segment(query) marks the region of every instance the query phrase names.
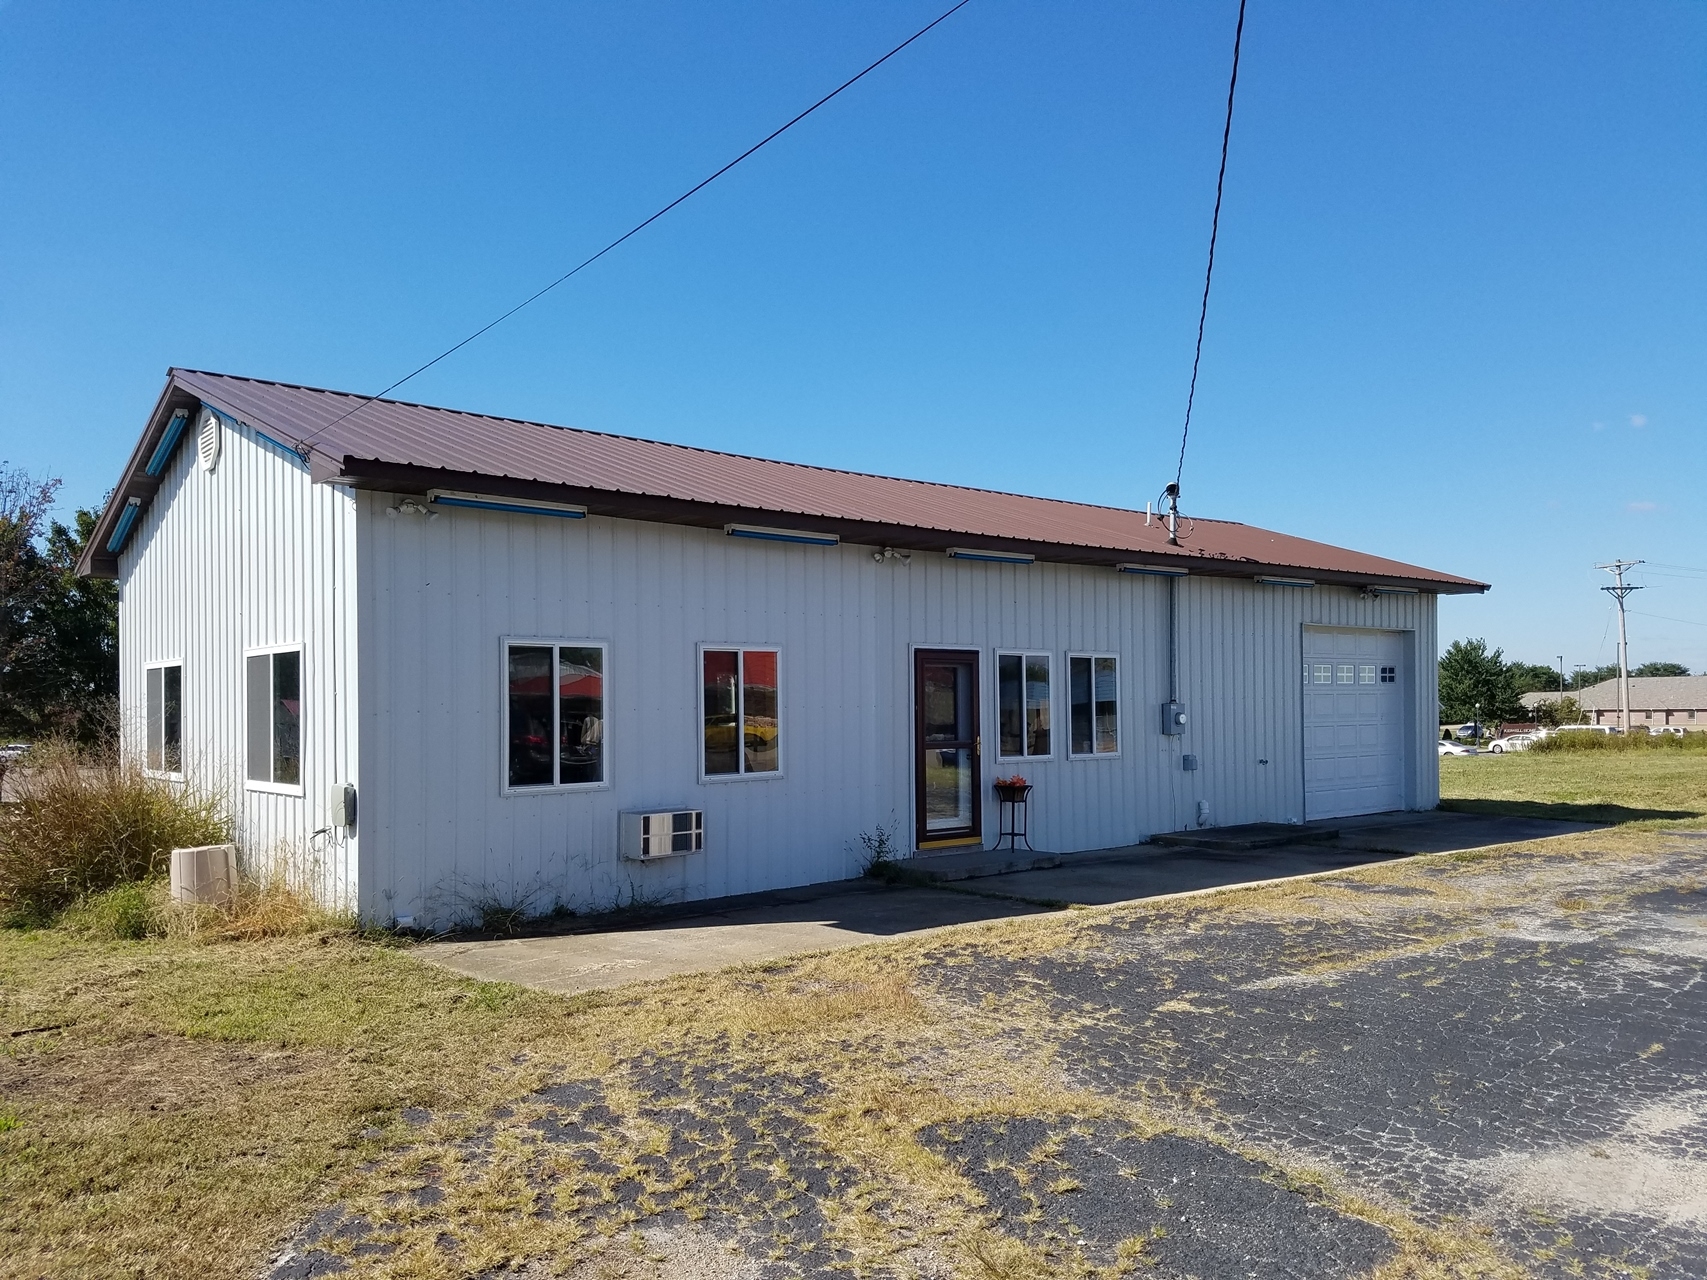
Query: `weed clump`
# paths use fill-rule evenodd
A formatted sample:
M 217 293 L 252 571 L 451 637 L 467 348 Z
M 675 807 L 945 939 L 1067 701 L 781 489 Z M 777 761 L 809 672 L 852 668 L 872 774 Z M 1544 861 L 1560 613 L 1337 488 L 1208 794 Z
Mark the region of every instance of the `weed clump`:
M 16 789 L 16 802 L 0 808 L 0 923 L 15 926 L 45 925 L 74 904 L 124 886 L 134 886 L 163 877 L 171 849 L 230 842 L 232 825 L 223 800 L 189 782 L 172 782 L 147 776 L 139 764 L 109 749 L 92 750 L 61 741 L 34 747 Z M 134 895 L 116 897 L 104 909 L 115 928 L 135 928 L 140 900 Z

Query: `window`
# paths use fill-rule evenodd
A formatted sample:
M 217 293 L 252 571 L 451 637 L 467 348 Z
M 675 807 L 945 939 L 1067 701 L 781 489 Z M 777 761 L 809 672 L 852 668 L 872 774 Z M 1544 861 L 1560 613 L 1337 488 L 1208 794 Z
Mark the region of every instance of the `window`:
M 1316 684 L 1331 684 L 1333 680 L 1333 664 L 1317 663 L 1314 668 L 1315 675 L 1314 679 Z
M 998 700 L 999 754 L 1006 758 L 1049 757 L 1052 753 L 1050 713 L 1050 655 L 1035 653 L 998 654 Z
M 780 655 L 776 649 L 741 649 L 707 648 L 702 651 L 702 714 L 704 774 L 707 778 L 779 773 L 780 765 L 778 672 Z
M 1372 664 L 1359 664 L 1359 684 L 1365 684 L 1376 683 L 1376 667 Z
M 247 662 L 247 780 L 252 786 L 297 789 L 301 784 L 301 651 L 296 648 L 248 655 Z
M 150 771 L 176 775 L 182 773 L 181 728 L 181 665 L 169 665 L 146 668 L 146 768 Z
M 1697 719 L 1697 712 L 1694 708 L 1687 711 L 1687 719 L 1692 721 Z
M 1339 684 L 1353 684 L 1355 673 L 1354 668 L 1355 664 L 1345 663 L 1337 666 Z
M 1382 666 L 1380 669 L 1380 683 L 1396 683 L 1396 667 L 1392 666 Z
M 508 643 L 506 647 L 506 783 L 512 789 L 587 786 L 605 782 L 603 683 L 606 665 L 604 648 L 596 644 Z
M 1118 753 L 1118 696 L 1117 659 L 1113 656 L 1085 655 L 1069 655 L 1070 735 L 1069 754 L 1075 756 L 1112 755 Z

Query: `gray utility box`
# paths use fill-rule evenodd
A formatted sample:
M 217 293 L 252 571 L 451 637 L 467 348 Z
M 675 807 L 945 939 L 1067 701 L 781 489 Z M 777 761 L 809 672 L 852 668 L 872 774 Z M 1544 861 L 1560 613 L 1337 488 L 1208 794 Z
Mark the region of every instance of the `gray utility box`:
M 1185 703 L 1177 701 L 1170 701 L 1162 705 L 1162 733 L 1170 735 L 1180 735 L 1186 731 L 1188 719 Z
M 620 814 L 619 844 L 622 858 L 642 861 L 688 855 L 703 850 L 703 812 L 695 808 L 671 811 L 627 812 Z

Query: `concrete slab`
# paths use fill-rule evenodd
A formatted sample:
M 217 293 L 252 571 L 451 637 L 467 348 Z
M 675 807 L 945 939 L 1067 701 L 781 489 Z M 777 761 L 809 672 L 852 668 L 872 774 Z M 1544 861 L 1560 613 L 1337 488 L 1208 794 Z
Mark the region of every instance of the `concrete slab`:
M 880 886 L 866 880 L 821 886 L 817 897 L 802 900 L 797 889 L 788 901 L 752 904 L 726 911 L 711 910 L 652 926 L 609 932 L 480 941 L 427 943 L 417 949 L 416 955 L 478 980 L 511 982 L 561 994 L 572 994 L 817 951 L 856 946 L 952 925 L 1038 913 L 1042 907 L 1009 898 L 982 897 L 929 888 Z
M 1101 906 L 1164 895 L 1342 869 L 1409 854 L 1460 851 L 1594 829 L 1593 824 L 1432 812 L 1337 820 L 1338 839 L 1313 844 L 1311 828 L 1300 829 L 1300 842 L 1270 848 L 1199 848 L 1148 844 L 1076 854 L 991 854 L 982 851 L 914 860 L 905 867 L 931 876 L 941 867 L 939 885 L 889 886 L 858 880 L 701 904 L 644 927 L 487 941 L 451 941 L 421 945 L 417 955 L 479 980 L 512 982 L 566 995 L 811 952 L 849 947 L 955 925 L 1078 906 Z

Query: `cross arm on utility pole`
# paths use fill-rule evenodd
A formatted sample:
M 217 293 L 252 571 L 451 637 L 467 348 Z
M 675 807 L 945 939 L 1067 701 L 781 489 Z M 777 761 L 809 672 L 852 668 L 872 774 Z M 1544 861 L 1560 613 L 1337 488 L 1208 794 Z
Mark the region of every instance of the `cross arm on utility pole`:
M 1619 613 L 1619 686 L 1620 730 L 1627 736 L 1630 730 L 1629 683 L 1625 602 L 1630 593 L 1642 587 L 1624 582 L 1624 573 L 1640 564 L 1642 560 L 1630 561 L 1618 560 L 1611 563 L 1598 565 L 1594 567 L 1614 574 L 1616 584 L 1600 588 L 1613 596 L 1617 602 Z

